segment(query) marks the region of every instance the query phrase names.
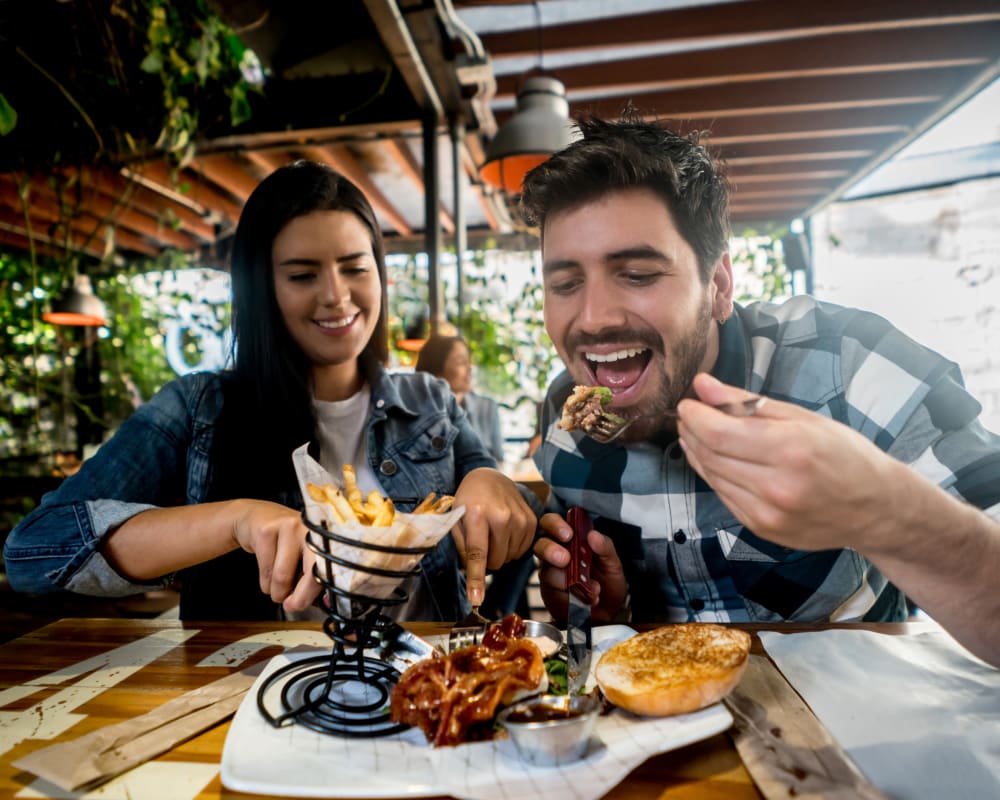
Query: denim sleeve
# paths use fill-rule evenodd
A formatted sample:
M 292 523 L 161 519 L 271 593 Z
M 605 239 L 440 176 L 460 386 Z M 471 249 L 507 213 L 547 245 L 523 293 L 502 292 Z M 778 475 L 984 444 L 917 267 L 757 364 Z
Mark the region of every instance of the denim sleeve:
M 154 585 L 162 585 L 168 579 L 152 584 L 133 584 L 114 572 L 98 550 L 103 537 L 133 516 L 151 508 L 187 503 L 187 464 L 200 461 L 192 451 L 194 426 L 189 410 L 192 381 L 171 383 L 123 424 L 118 432 L 56 490 L 45 495 L 40 505 L 11 530 L 4 547 L 5 568 L 11 585 L 17 591 L 40 593 L 67 590 L 96 596 L 120 596 L 145 591 Z

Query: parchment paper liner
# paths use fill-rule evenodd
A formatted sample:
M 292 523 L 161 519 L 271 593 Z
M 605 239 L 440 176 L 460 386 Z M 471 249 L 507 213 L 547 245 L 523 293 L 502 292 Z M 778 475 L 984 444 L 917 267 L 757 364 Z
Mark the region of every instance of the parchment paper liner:
M 359 542 L 358 546 L 336 541 L 311 531 L 308 539 L 315 549 L 335 556 L 353 565 L 346 566 L 325 560 L 319 565 L 322 577 L 345 591 L 377 599 L 387 599 L 402 581 L 404 574 L 413 570 L 426 550 L 434 547 L 464 515 L 464 507 L 456 507 L 446 513 L 411 514 L 397 511 L 393 525 L 389 527 L 371 527 L 352 520 L 344 524 L 335 519 L 331 505 L 312 500 L 306 486 L 310 483 L 321 486 L 331 484 L 343 489 L 343 480 L 333 476 L 308 454 L 308 443 L 293 451 L 292 458 L 305 506 L 306 519 L 344 538 Z M 363 545 L 419 549 L 412 553 L 389 553 L 367 548 Z M 382 575 L 368 571 L 377 570 L 398 574 Z

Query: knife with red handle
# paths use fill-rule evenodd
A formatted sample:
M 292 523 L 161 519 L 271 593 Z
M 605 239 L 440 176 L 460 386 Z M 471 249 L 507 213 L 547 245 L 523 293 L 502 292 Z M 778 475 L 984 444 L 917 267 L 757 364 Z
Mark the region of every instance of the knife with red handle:
M 570 561 L 566 571 L 568 602 L 567 612 L 568 686 L 569 695 L 575 694 L 582 690 L 589 674 L 592 647 L 591 624 L 591 606 L 594 598 L 589 586 L 589 582 L 593 553 L 586 539 L 593 526 L 588 514 L 580 507 L 571 507 L 567 513 L 567 520 L 573 529 L 573 537 L 569 543 Z

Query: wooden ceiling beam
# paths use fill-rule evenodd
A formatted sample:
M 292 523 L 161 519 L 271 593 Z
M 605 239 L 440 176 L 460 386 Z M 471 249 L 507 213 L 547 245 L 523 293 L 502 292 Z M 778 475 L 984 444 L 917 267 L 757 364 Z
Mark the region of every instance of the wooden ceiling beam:
M 205 243 L 215 242 L 216 234 L 214 226 L 201 214 L 191 209 L 189 205 L 178 203 L 136 181 L 129 178 L 119 172 L 104 168 L 87 167 L 79 170 L 80 180 L 84 186 L 111 198 L 114 202 L 121 202 L 123 197 L 128 205 L 158 220 L 161 224 L 169 226 L 175 224 L 179 226 L 179 230 Z
M 755 35 L 792 37 L 935 26 L 975 24 L 1000 20 L 1000 12 L 994 0 L 950 0 L 946 4 L 935 0 L 842 0 L 836 3 L 804 3 L 790 6 L 787 0 L 757 0 L 751 3 L 739 2 L 712 4 L 646 13 L 597 18 L 581 22 L 544 26 L 544 52 L 550 54 L 611 46 L 629 46 L 704 40 L 722 40 L 726 37 Z M 538 52 L 538 31 L 533 27 L 479 36 L 483 45 L 494 58 L 509 56 L 536 57 Z
M 283 150 L 276 150 L 265 149 L 261 150 L 247 149 L 239 152 L 246 160 L 258 169 L 259 178 L 263 179 L 278 168 L 294 161 L 294 156 Z
M 188 164 L 187 168 L 197 173 L 228 192 L 236 198 L 241 207 L 259 182 L 248 174 L 246 170 L 227 154 L 197 156 Z
M 398 139 L 391 139 L 384 142 L 384 146 L 395 162 L 400 167 L 411 183 L 423 193 L 425 187 L 422 169 L 409 147 L 405 142 Z M 438 206 L 440 223 L 446 233 L 453 235 L 455 231 L 455 224 L 452 216 L 443 205 L 439 199 Z
M 715 148 L 725 161 L 754 156 L 784 156 L 792 159 L 812 155 L 822 159 L 826 153 L 864 150 L 869 151 L 879 151 L 898 138 L 891 133 L 879 133 L 845 136 L 834 139 L 817 141 L 812 139 L 738 142 Z
M 726 173 L 732 178 L 737 177 L 744 178 L 748 177 L 766 180 L 774 176 L 793 175 L 808 176 L 816 178 L 839 177 L 844 177 L 849 173 L 842 165 L 830 164 L 825 164 L 817 168 L 809 168 L 797 163 L 778 163 L 763 166 L 753 165 L 727 165 Z
M 797 172 L 775 172 L 756 174 L 742 174 L 734 170 L 727 170 L 727 176 L 730 182 L 742 185 L 762 185 L 767 184 L 792 185 L 797 182 L 806 181 L 814 182 L 818 181 L 831 182 L 836 182 L 843 179 L 849 174 L 847 170 L 840 169 L 820 170 L 802 170 L 800 165 L 796 165 L 801 169 Z
M 865 108 L 892 105 L 924 105 L 937 102 L 957 91 L 971 80 L 975 73 L 963 67 L 924 73 L 917 77 L 900 73 L 889 73 L 879 76 L 850 76 L 809 79 L 795 78 L 746 84 L 735 84 L 639 94 L 625 97 L 611 97 L 588 103 L 571 103 L 571 117 L 587 112 L 610 118 L 620 116 L 626 101 L 630 101 L 639 113 L 666 119 L 691 120 L 752 115 L 761 115 L 852 108 Z
M 565 86 L 574 103 L 612 91 L 617 94 L 798 77 L 814 77 L 891 72 L 909 72 L 988 64 L 997 58 L 997 43 L 1000 39 L 1000 21 L 972 26 L 953 26 L 940 29 L 912 29 L 815 37 L 761 44 L 722 47 L 632 59 L 622 52 L 614 61 L 602 63 L 597 52 L 594 62 L 579 66 L 561 67 L 554 73 Z M 521 80 L 520 74 L 498 77 L 495 101 L 512 103 Z
M 58 208 L 63 207 L 63 214 L 84 214 L 160 243 L 161 247 L 175 247 L 182 250 L 191 251 L 197 249 L 198 244 L 194 238 L 174 229 L 164 222 L 149 216 L 129 206 L 127 198 L 120 198 L 116 201 L 92 187 L 82 185 L 67 188 L 63 197 L 42 177 L 37 176 L 31 180 L 29 203 L 33 203 L 35 198 L 40 198 Z M 10 175 L 0 175 L 0 186 L 5 191 L 17 191 L 14 177 Z M 80 178 L 74 177 L 69 180 L 74 183 Z
M 741 117 L 727 117 L 714 120 L 704 120 L 701 125 L 693 123 L 681 126 L 684 131 L 701 131 L 708 139 L 723 140 L 728 139 L 735 140 L 742 137 L 809 138 L 826 135 L 832 136 L 847 135 L 852 131 L 882 127 L 890 127 L 900 130 L 909 130 L 914 121 L 932 112 L 933 108 L 929 103 L 877 108 L 852 108 L 835 111 L 826 110 Z
M 126 231 L 118 230 L 96 220 L 91 224 L 81 218 L 70 220 L 60 219 L 59 211 L 38 203 L 32 210 L 31 237 L 38 237 L 40 241 L 57 246 L 67 246 L 74 250 L 81 251 L 99 258 L 103 256 L 105 237 L 110 235 L 114 237 L 116 249 L 130 251 L 153 257 L 160 251 L 157 247 Z M 23 215 L 0 208 L 0 221 L 9 231 L 28 236 Z
M 90 241 L 97 242 L 96 247 L 103 252 L 107 238 L 111 236 L 115 249 L 128 250 L 148 256 L 157 256 L 161 249 L 158 245 L 127 229 L 86 213 L 67 217 L 57 204 L 37 198 L 31 203 L 31 214 L 34 222 L 38 222 L 52 230 L 65 229 Z
M 803 186 L 799 187 L 785 186 L 763 190 L 742 190 L 737 187 L 732 193 L 732 201 L 736 203 L 744 203 L 748 201 L 764 199 L 802 197 L 819 198 L 831 187 L 827 186 Z
M 189 176 L 186 172 L 174 179 L 167 164 L 161 160 L 129 166 L 128 173 L 135 176 L 148 188 L 180 204 L 188 204 L 193 211 L 208 216 L 214 211 L 219 221 L 235 227 L 241 211 L 241 206 L 219 192 L 202 180 L 196 173 Z
M 307 146 L 300 148 L 302 154 L 311 159 L 327 164 L 341 173 L 350 180 L 364 193 L 375 209 L 383 215 L 397 232 L 403 235 L 413 234 L 413 229 L 398 210 L 371 179 L 366 171 L 358 162 L 345 145 L 335 145 L 326 146 Z
M 749 165 L 762 165 L 787 164 L 795 163 L 800 167 L 802 163 L 815 162 L 829 162 L 838 161 L 854 163 L 859 163 L 875 155 L 874 150 L 864 149 L 850 150 L 812 152 L 794 154 L 784 153 L 753 155 L 734 157 L 723 157 L 730 167 L 741 167 Z
M 52 258 L 64 257 L 66 253 L 66 248 L 62 243 L 53 244 L 47 236 L 34 233 L 31 239 L 24 233 L 9 229 L 4 223 L 0 222 L 0 246 L 5 245 L 13 249 L 24 251 L 29 251 L 33 246 L 35 253 Z M 101 258 L 101 252 L 95 248 L 79 249 L 71 248 L 73 252 L 79 252 L 95 258 Z

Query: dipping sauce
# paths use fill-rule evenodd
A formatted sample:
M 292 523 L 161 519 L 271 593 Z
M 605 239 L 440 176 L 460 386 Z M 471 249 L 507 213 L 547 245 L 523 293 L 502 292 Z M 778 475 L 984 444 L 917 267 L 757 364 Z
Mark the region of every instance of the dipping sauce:
M 527 636 L 526 638 L 537 646 L 543 658 L 548 658 L 557 652 L 559 648 L 559 644 L 546 636 Z
M 582 716 L 583 712 L 573 709 L 538 703 L 516 709 L 507 716 L 507 721 L 514 723 L 535 723 L 569 719 Z

